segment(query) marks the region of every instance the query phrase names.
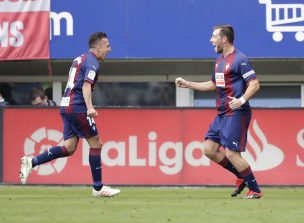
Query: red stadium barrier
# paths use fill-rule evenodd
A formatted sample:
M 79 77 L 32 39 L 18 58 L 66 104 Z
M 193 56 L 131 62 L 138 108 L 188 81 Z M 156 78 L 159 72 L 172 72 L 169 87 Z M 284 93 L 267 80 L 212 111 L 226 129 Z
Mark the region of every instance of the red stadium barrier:
M 98 109 L 100 116 L 95 119 L 101 135 L 104 145 L 102 152 L 103 170 L 103 178 L 105 183 L 113 184 L 190 185 L 231 185 L 234 181 L 234 176 L 208 159 L 204 156 L 202 140 L 207 129 L 216 114 L 215 110 L 205 109 Z M 248 138 L 247 152 L 242 155 L 249 161 L 259 183 L 266 185 L 304 185 L 304 110 L 264 110 L 254 110 Z M 5 108 L 3 112 L 3 148 L 3 183 L 19 183 L 20 158 L 24 155 L 36 155 L 50 147 L 62 143 L 62 125 L 57 109 L 33 109 Z M 73 157 L 59 159 L 35 168 L 29 179 L 29 184 L 91 184 L 91 175 L 88 162 L 88 145 L 81 140 Z

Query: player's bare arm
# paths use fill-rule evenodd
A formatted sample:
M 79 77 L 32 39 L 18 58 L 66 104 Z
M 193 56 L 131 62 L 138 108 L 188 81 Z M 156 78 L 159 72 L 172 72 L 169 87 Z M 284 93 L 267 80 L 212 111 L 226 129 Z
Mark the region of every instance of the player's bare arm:
M 90 117 L 94 117 L 98 116 L 98 114 L 96 110 L 94 108 L 92 102 L 92 96 L 91 83 L 90 83 L 86 81 L 85 81 L 82 88 L 83 95 L 87 108 L 87 115 Z
M 254 79 L 250 81 L 246 90 L 243 96 L 239 98 L 235 98 L 235 97 L 228 96 L 231 101 L 229 103 L 229 107 L 234 110 L 240 107 L 247 101 L 254 96 L 255 93 L 259 90 L 260 86 L 258 79 Z
M 212 91 L 216 90 L 216 86 L 215 86 L 214 82 L 210 81 L 202 82 L 196 82 L 188 81 L 182 78 L 183 77 L 177 77 L 175 81 L 176 86 L 180 87 L 181 88 L 189 88 L 194 90 L 205 91 Z

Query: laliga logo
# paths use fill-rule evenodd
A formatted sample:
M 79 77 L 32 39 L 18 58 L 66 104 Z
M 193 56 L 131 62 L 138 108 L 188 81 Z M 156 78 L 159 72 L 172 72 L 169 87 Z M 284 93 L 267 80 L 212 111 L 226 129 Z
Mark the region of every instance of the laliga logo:
M 34 131 L 30 137 L 25 139 L 24 146 L 24 154 L 27 156 L 33 157 L 38 152 L 40 154 L 46 151 L 52 147 L 55 146 L 64 144 L 63 143 L 63 137 L 62 133 L 56 130 L 51 129 L 47 129 L 43 127 Z M 57 173 L 61 172 L 64 168 L 66 164 L 67 160 L 66 156 L 65 158 L 60 158 L 55 160 L 55 161 L 43 164 L 35 167 L 33 170 L 37 172 L 38 175 L 50 175 L 57 172 Z
M 284 154 L 281 150 L 281 149 L 271 144 L 269 144 L 267 138 L 258 125 L 256 120 L 254 120 L 253 123 L 253 129 L 256 136 L 257 136 L 261 143 L 261 145 L 259 145 L 252 135 L 250 130 L 248 130 L 248 140 L 247 144 L 253 149 L 254 154 L 251 152 L 247 151 L 243 153 L 243 157 L 248 161 L 251 166 L 253 170 L 260 171 L 268 170 L 276 167 L 282 163 L 284 159 Z

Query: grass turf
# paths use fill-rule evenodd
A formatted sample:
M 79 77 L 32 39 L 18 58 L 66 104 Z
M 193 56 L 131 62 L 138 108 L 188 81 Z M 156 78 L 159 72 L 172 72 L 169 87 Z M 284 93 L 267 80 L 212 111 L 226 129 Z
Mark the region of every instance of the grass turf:
M 75 187 L 21 186 L 8 186 L 4 185 L 0 187 L 0 223 L 25 222 L 61 223 L 72 222 L 105 222 L 109 223 L 114 222 L 125 223 L 173 222 L 193 223 L 197 222 L 220 223 L 264 223 L 272 222 L 279 223 L 283 222 L 298 223 L 304 223 L 304 187 L 291 187 L 273 188 L 267 187 L 263 188 L 264 198 L 259 200 L 250 200 L 230 197 L 231 188 L 206 188 L 202 187 L 194 188 L 180 188 L 162 187 L 158 188 L 150 187 L 121 187 L 122 192 L 119 196 L 112 198 L 94 198 L 90 196 L 91 188 L 87 187 Z

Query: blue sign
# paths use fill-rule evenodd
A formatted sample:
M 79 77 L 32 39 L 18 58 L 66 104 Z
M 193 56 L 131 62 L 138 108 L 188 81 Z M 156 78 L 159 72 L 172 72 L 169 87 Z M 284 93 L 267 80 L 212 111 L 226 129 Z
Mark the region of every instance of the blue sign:
M 130 59 L 161 58 L 215 58 L 214 47 L 210 44 L 210 40 L 214 25 L 225 24 L 231 24 L 235 29 L 235 46 L 249 57 L 254 58 L 304 58 L 304 0 L 220 0 L 214 1 L 198 0 L 100 0 L 73 1 L 51 0 L 51 24 L 50 43 L 52 59 L 71 59 L 88 50 L 88 39 L 91 33 L 98 31 L 107 32 L 112 50 L 108 58 L 126 58 Z

